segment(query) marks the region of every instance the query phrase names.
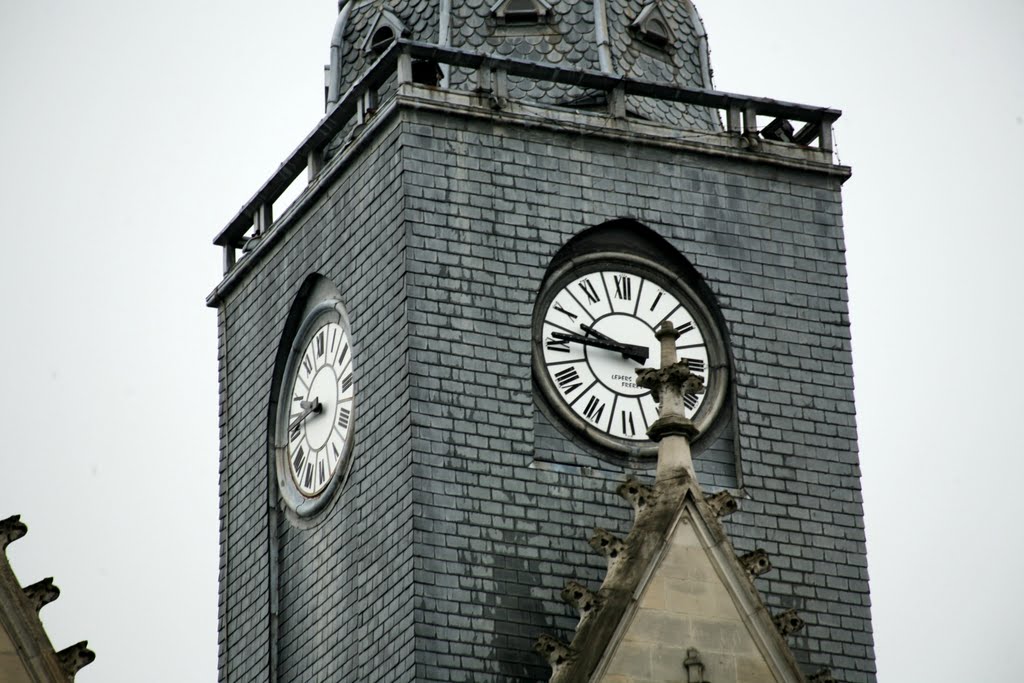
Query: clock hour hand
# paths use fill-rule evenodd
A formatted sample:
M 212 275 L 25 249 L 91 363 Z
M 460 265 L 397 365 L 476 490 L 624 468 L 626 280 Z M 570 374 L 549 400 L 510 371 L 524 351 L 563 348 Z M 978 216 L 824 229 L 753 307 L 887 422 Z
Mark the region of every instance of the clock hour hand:
M 601 338 L 588 337 L 572 333 L 552 332 L 552 338 L 563 341 L 570 341 L 590 346 L 619 352 L 626 358 L 632 359 L 642 364 L 647 360 L 649 352 L 647 348 L 639 346 L 619 343 L 614 341 Z
M 624 357 L 631 358 L 642 364 L 648 359 L 649 353 L 647 347 L 625 344 L 623 344 L 600 332 L 588 325 L 581 323 L 580 327 L 586 334 L 610 343 L 615 344 L 630 349 L 630 353 L 623 352 Z
M 289 424 L 288 431 L 290 432 L 296 429 L 303 420 L 311 413 L 320 413 L 322 410 L 322 405 L 317 397 L 315 397 L 311 400 L 301 401 L 299 405 L 303 412 L 296 416 L 294 420 Z

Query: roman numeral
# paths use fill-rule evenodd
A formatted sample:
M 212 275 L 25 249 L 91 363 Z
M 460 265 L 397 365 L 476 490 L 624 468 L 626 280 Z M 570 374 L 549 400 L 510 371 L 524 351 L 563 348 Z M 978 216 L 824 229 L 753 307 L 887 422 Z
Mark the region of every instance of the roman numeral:
M 695 372 L 705 372 L 705 364 L 703 360 L 687 358 L 681 358 L 680 361 L 684 363 L 690 371 Z
M 653 311 L 660 301 L 665 292 L 659 291 L 652 304 L 651 303 L 650 311 Z
M 293 397 L 293 402 L 300 402 L 306 399 L 305 398 L 305 397 L 300 394 L 295 394 Z
M 290 433 L 290 441 L 296 441 L 302 434 L 302 429 L 303 423 L 300 422 L 293 427 Z M 294 416 L 292 416 L 292 419 L 298 417 L 298 413 Z
M 633 416 L 631 412 L 623 410 L 620 413 L 622 425 L 622 432 L 626 435 L 631 436 L 635 436 L 636 432 Z
M 696 407 L 698 400 L 697 396 L 695 394 L 687 393 L 683 396 L 684 403 L 687 408 L 692 410 Z
M 546 348 L 551 351 L 561 352 L 566 353 L 570 352 L 568 340 L 558 340 L 551 338 L 546 341 Z
M 596 303 L 600 300 L 598 292 L 592 282 L 588 279 L 584 279 L 579 285 L 591 304 Z
M 559 386 L 566 395 L 570 394 L 582 385 L 577 371 L 573 366 L 560 371 L 555 374 L 555 378 Z
M 307 375 L 311 373 L 313 369 L 312 361 L 307 357 L 303 359 L 303 367 Z
M 686 333 L 695 329 L 693 322 L 687 322 L 676 328 L 677 332 L 681 335 Z
M 342 385 L 342 390 L 343 392 L 347 391 L 352 386 L 353 380 L 353 375 L 354 374 L 350 373 L 343 378 Z
M 318 486 L 323 484 L 325 480 L 326 474 L 325 464 L 322 461 L 318 463 L 318 477 L 317 475 Z
M 339 366 L 343 366 L 346 357 L 348 352 L 348 344 L 345 344 L 343 347 L 337 362 L 336 365 Z
M 305 461 L 305 454 L 301 445 L 296 451 L 294 456 L 293 463 L 293 470 L 297 472 L 301 471 L 303 462 Z
M 313 464 L 309 462 L 306 466 L 304 480 L 304 485 L 306 488 L 310 488 L 314 471 Z
M 615 298 L 622 300 L 632 300 L 632 295 L 631 278 L 627 276 L 622 276 L 616 275 L 614 276 L 615 290 Z
M 326 334 L 323 330 L 317 335 L 315 343 L 316 356 L 321 357 L 323 356 L 325 351 Z
M 586 406 L 584 409 L 584 416 L 588 419 L 597 424 L 600 419 L 606 404 L 602 403 L 596 396 L 591 396 L 588 401 Z
M 574 321 L 579 317 L 575 314 L 574 314 L 561 306 L 558 302 L 554 304 L 554 309 L 568 317 L 572 321 Z
M 347 429 L 350 421 L 350 416 L 351 414 L 349 409 L 342 407 L 339 410 L 339 414 L 337 423 L 339 427 L 343 429 Z

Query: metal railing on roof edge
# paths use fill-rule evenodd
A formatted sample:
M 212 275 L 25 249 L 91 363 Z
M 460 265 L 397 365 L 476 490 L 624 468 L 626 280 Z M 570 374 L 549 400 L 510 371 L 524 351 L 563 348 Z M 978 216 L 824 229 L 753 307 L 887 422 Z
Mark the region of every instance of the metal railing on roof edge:
M 399 40 L 394 42 L 345 94 L 213 240 L 224 249 L 224 272 L 229 274 L 236 262 L 236 250 L 245 246 L 251 228 L 256 238 L 266 232 L 273 221 L 272 205 L 304 171 L 308 169 L 308 182 L 313 183 L 322 168 L 324 149 L 354 116 L 367 116 L 375 108 L 377 91 L 396 71 L 398 84 L 414 82 L 414 62 L 441 64 L 477 70 L 477 91 L 504 95 L 507 91 L 507 77 L 514 76 L 606 92 L 610 114 L 625 117 L 625 95 L 632 95 L 724 110 L 727 131 L 737 135 L 754 136 L 771 131 L 776 139 L 807 146 L 816 141 L 818 149 L 828 154 L 832 152 L 832 125 L 842 115 L 840 110 L 791 103 L 767 98 L 747 96 L 612 75 L 600 71 L 583 70 L 423 43 Z M 757 116 L 774 118 L 771 124 L 759 132 Z M 805 124 L 797 131 L 793 132 L 790 119 Z

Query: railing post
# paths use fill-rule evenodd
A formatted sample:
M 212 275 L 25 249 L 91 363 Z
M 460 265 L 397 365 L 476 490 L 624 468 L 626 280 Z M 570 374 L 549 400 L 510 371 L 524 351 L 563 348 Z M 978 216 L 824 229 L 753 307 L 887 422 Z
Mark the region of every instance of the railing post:
M 609 111 L 610 115 L 615 118 L 626 118 L 626 103 L 625 88 L 624 84 L 620 83 L 607 91 L 607 96 Z
M 743 132 L 755 136 L 758 134 L 757 115 L 756 110 L 752 105 L 748 104 L 743 108 Z
M 732 133 L 738 134 L 742 133 L 741 122 L 741 111 L 738 105 L 731 103 L 730 104 L 727 109 L 726 115 L 727 123 L 727 130 Z
M 273 222 L 273 218 L 272 203 L 268 202 L 264 202 L 257 207 L 253 217 L 254 236 L 259 236 L 263 235 Z
M 498 108 L 504 107 L 507 102 L 508 94 L 508 88 L 507 69 L 499 67 L 494 70 L 492 76 L 493 93 L 495 104 Z
M 236 250 L 234 246 L 230 244 L 226 244 L 222 246 L 223 253 L 223 271 L 226 276 L 235 267 L 236 260 Z
M 826 116 L 822 116 L 820 123 L 819 140 L 819 148 L 823 151 L 830 153 L 833 151 L 833 144 L 832 127 L 834 122 L 833 118 Z
M 488 95 L 493 93 L 492 76 L 492 69 L 490 61 L 485 59 L 476 70 L 476 90 L 482 95 Z
M 397 82 L 400 84 L 410 83 L 413 79 L 412 70 L 412 58 L 408 51 L 403 47 L 398 55 L 396 68 L 397 74 Z
M 319 174 L 323 166 L 323 149 L 319 148 L 313 148 L 307 154 L 307 184 L 311 184 Z

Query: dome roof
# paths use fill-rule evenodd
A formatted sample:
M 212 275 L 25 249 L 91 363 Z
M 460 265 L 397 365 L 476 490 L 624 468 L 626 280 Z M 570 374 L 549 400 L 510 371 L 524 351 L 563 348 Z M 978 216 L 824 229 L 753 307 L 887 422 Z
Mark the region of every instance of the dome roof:
M 706 36 L 699 15 L 690 0 L 477 0 L 342 0 L 331 48 L 331 63 L 328 69 L 328 106 L 337 101 L 391 39 L 398 37 L 486 53 L 697 88 L 712 88 Z M 631 115 L 693 129 L 718 130 L 721 125 L 713 113 L 702 108 L 632 97 L 626 105 Z M 510 78 L 510 98 L 579 107 L 599 105 L 604 94 L 586 92 L 578 87 Z M 446 75 L 448 88 L 471 88 L 469 73 L 454 68 Z

